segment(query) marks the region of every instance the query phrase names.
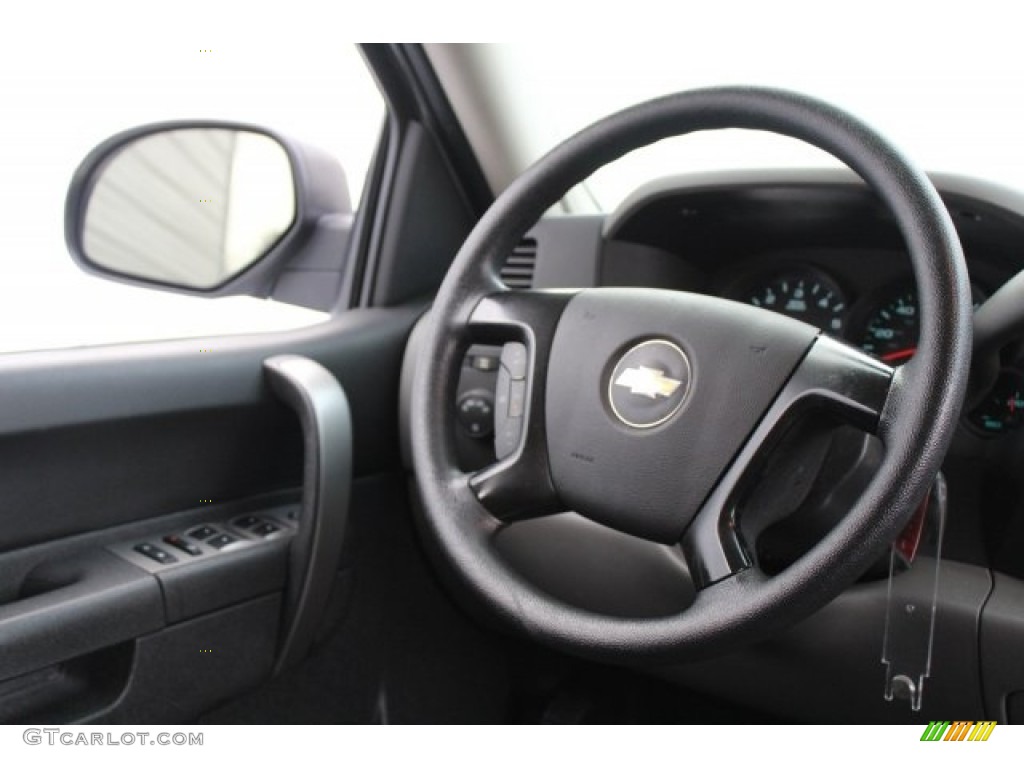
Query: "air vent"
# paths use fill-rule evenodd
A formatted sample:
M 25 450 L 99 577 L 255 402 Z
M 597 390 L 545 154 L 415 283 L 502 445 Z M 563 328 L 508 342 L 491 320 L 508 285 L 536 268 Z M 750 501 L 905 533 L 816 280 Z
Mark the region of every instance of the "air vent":
M 537 254 L 537 243 L 535 239 L 525 237 L 506 260 L 500 271 L 500 279 L 511 289 L 527 289 L 532 287 Z

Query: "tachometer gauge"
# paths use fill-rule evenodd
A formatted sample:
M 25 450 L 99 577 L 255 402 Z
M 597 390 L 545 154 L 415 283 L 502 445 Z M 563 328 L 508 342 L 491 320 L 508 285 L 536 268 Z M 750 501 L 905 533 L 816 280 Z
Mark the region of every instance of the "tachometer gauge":
M 841 336 L 845 325 L 846 311 L 846 300 L 838 286 L 829 278 L 816 270 L 800 269 L 783 273 L 766 283 L 757 286 L 747 294 L 747 301 L 752 305 L 782 313 L 818 327 L 833 336 Z

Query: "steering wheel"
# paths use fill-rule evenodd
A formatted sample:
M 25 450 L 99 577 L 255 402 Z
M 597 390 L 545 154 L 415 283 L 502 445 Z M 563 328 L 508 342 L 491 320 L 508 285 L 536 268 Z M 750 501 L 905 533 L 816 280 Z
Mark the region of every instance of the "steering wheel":
M 412 455 L 421 502 L 419 524 L 439 561 L 486 610 L 529 636 L 558 649 L 610 661 L 680 660 L 756 640 L 811 614 L 859 577 L 898 535 L 935 478 L 955 429 L 965 391 L 971 347 L 971 294 L 960 245 L 949 216 L 929 180 L 873 129 L 843 111 L 811 98 L 781 90 L 732 87 L 689 91 L 640 104 L 604 119 L 565 141 L 521 175 L 492 205 L 463 244 L 439 290 L 421 344 L 410 417 Z M 904 237 L 916 278 L 921 316 L 921 339 L 914 359 L 896 371 L 798 321 L 763 309 L 705 295 L 654 289 L 598 288 L 573 291 L 507 291 L 497 277 L 501 264 L 533 223 L 574 185 L 628 151 L 674 135 L 725 127 L 764 130 L 800 139 L 833 154 L 860 175 L 888 207 Z M 569 510 L 637 537 L 680 546 L 698 591 L 692 605 L 676 615 L 639 619 L 598 614 L 564 603 L 523 579 L 495 552 L 494 537 L 510 521 Z M 737 502 L 752 475 L 795 416 L 817 407 L 878 437 L 885 451 L 879 468 L 847 515 L 804 556 L 773 577 L 761 572 L 737 521 Z M 505 343 L 503 366 L 510 397 L 501 426 L 514 449 L 507 457 L 475 474 L 462 473 L 455 462 L 454 407 L 458 372 L 470 343 Z

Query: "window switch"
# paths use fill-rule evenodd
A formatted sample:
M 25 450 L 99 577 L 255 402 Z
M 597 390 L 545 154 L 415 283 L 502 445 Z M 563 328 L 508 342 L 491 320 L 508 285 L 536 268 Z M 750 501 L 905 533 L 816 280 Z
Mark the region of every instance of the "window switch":
M 152 544 L 144 542 L 136 545 L 134 548 L 135 551 L 161 564 L 168 564 L 177 562 L 177 558 Z
M 247 515 L 233 521 L 233 525 L 242 529 L 247 529 L 261 522 L 260 518 L 251 515 Z
M 178 534 L 172 534 L 164 537 L 163 541 L 192 556 L 199 556 L 202 550 L 196 545 L 188 541 Z
M 265 537 L 279 530 L 279 527 L 269 522 L 263 522 L 263 523 L 255 527 L 251 531 L 252 534 L 262 537 Z
M 197 540 L 204 540 L 218 532 L 215 529 L 208 525 L 203 525 L 188 532 L 188 536 Z
M 238 540 L 231 535 L 222 533 L 210 539 L 206 542 L 208 545 L 217 549 L 221 549 L 226 546 Z

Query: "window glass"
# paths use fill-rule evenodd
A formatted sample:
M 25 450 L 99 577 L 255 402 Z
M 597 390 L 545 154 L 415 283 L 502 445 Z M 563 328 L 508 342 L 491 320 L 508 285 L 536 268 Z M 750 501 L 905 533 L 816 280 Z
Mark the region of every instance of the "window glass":
M 326 314 L 267 300 L 244 297 L 214 299 L 184 296 L 116 283 L 82 273 L 70 258 L 64 240 L 64 205 L 67 186 L 76 167 L 91 149 L 111 135 L 137 125 L 159 121 L 208 118 L 261 125 L 333 153 L 344 167 L 354 206 L 359 204 L 363 184 L 383 122 L 385 104 L 355 45 L 337 42 L 332 28 L 300 15 L 247 11 L 244 18 L 226 12 L 221 16 L 208 4 L 192 7 L 186 3 L 161 14 L 144 5 L 128 5 L 102 19 L 93 7 L 67 6 L 58 25 L 47 7 L 24 6 L 27 14 L 5 30 L 0 48 L 0 96 L 4 107 L 0 145 L 0 348 L 0 352 L 293 328 L 322 321 Z

